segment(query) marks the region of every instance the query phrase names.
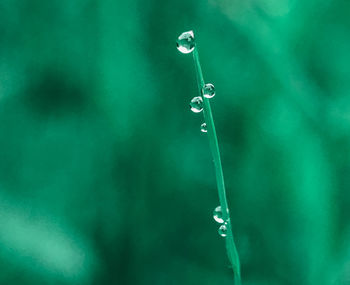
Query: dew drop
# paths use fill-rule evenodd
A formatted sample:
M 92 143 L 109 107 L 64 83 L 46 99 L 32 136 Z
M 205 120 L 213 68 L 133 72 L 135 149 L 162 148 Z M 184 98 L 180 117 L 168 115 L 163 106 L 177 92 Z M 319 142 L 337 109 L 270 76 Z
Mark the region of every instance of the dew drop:
M 202 90 L 203 94 L 204 97 L 209 99 L 215 96 L 215 88 L 213 84 L 209 83 L 207 84 L 205 84 Z
M 224 224 L 223 224 L 219 227 L 218 232 L 220 235 L 220 236 L 225 237 L 227 236 L 227 223 L 226 223 Z
M 190 53 L 194 50 L 195 46 L 195 42 L 194 35 L 193 31 L 189 31 L 182 33 L 178 38 L 176 43 L 177 45 L 177 49 L 182 53 L 186 54 Z
M 207 133 L 207 124 L 206 123 L 202 123 L 201 126 L 201 132 L 206 133 Z
M 202 111 L 203 109 L 203 105 L 202 107 L 203 100 L 202 98 L 198 96 L 199 97 L 195 97 L 191 100 L 190 105 L 191 111 L 195 112 L 193 113 L 198 113 Z
M 224 223 L 224 222 L 221 206 L 217 206 L 214 210 L 213 213 L 213 217 L 215 221 L 221 224 Z

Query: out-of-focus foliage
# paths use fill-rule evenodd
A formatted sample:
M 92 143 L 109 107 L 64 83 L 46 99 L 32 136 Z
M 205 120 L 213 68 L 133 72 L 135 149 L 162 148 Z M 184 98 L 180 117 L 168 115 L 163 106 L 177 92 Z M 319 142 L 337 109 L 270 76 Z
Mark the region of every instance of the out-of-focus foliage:
M 217 92 L 212 104 L 219 140 L 234 232 L 242 263 L 242 278 L 245 285 L 281 284 L 296 285 L 349 284 L 350 276 L 350 158 L 349 154 L 350 142 L 350 2 L 342 0 L 217 0 L 145 1 L 77 0 L 73 1 L 1 0 L 0 8 L 0 284 L 52 284 L 73 285 L 106 284 L 232 284 L 232 273 L 225 252 L 224 241 L 219 237 L 211 213 L 218 203 L 213 166 L 206 137 L 198 131 L 203 117 L 189 112 L 188 102 L 197 92 L 191 56 L 184 56 L 176 51 L 175 40 L 181 32 L 194 28 L 206 80 L 215 84 Z

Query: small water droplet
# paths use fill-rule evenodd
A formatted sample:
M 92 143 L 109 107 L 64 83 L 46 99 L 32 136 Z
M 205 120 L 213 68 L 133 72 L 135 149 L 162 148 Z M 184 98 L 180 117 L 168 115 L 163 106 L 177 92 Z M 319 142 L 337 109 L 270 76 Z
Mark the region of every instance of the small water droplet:
M 198 113 L 202 111 L 203 109 L 203 105 L 202 107 L 203 100 L 202 98 L 198 96 L 199 97 L 195 97 L 191 100 L 190 105 L 191 111 L 195 112 L 193 113 Z
M 224 223 L 224 222 L 221 206 L 217 206 L 214 210 L 213 213 L 213 217 L 215 221 L 221 224 Z
M 220 236 L 225 237 L 227 236 L 227 223 L 226 223 L 224 224 L 223 224 L 219 227 L 218 232 L 220 235 Z
M 204 97 L 209 99 L 215 96 L 215 88 L 213 84 L 209 83 L 207 85 L 206 83 L 202 90 L 203 94 Z
M 201 132 L 206 133 L 207 133 L 207 124 L 206 123 L 202 123 L 201 126 Z
M 194 50 L 195 46 L 195 42 L 194 35 L 193 31 L 189 31 L 182 33 L 178 38 L 176 43 L 177 45 L 177 49 L 182 53 L 186 54 L 190 53 Z

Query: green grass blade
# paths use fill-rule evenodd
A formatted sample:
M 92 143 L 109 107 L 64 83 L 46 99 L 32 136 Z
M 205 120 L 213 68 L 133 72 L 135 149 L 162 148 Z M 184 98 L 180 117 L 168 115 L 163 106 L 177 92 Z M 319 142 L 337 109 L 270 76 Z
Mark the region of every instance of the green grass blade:
M 203 109 L 205 121 L 207 125 L 207 133 L 209 140 L 212 155 L 214 163 L 219 197 L 221 207 L 224 221 L 227 221 L 227 229 L 226 244 L 227 254 L 230 261 L 232 265 L 234 273 L 234 285 L 241 285 L 240 263 L 238 254 L 234 240 L 232 232 L 231 219 L 230 221 L 229 210 L 226 195 L 223 172 L 222 167 L 219 148 L 213 117 L 209 100 L 202 95 L 202 89 L 205 84 L 201 68 L 198 51 L 198 47 L 196 47 L 193 52 L 194 61 L 196 70 L 197 81 L 200 95 L 203 99 L 204 105 Z

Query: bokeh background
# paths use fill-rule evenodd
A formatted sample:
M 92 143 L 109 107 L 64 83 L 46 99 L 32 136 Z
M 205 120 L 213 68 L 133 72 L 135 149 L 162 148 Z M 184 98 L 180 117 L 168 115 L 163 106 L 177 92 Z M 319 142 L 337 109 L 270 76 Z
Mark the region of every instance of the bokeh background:
M 0 5 L 0 284 L 42 284 L 81 285 L 104 284 L 232 284 L 232 273 L 225 252 L 224 240 L 218 235 L 212 212 L 218 203 L 214 170 L 206 136 L 199 131 L 203 115 L 190 113 L 188 103 L 197 93 L 192 56 L 178 53 L 175 42 L 179 33 L 194 29 L 205 79 L 215 84 L 218 95 L 211 100 L 218 134 L 235 238 L 241 259 L 243 285 L 295 285 L 350 284 L 350 158 L 349 154 L 350 140 L 350 0 L 181 0 L 177 1 L 65 0 L 1 0 Z

